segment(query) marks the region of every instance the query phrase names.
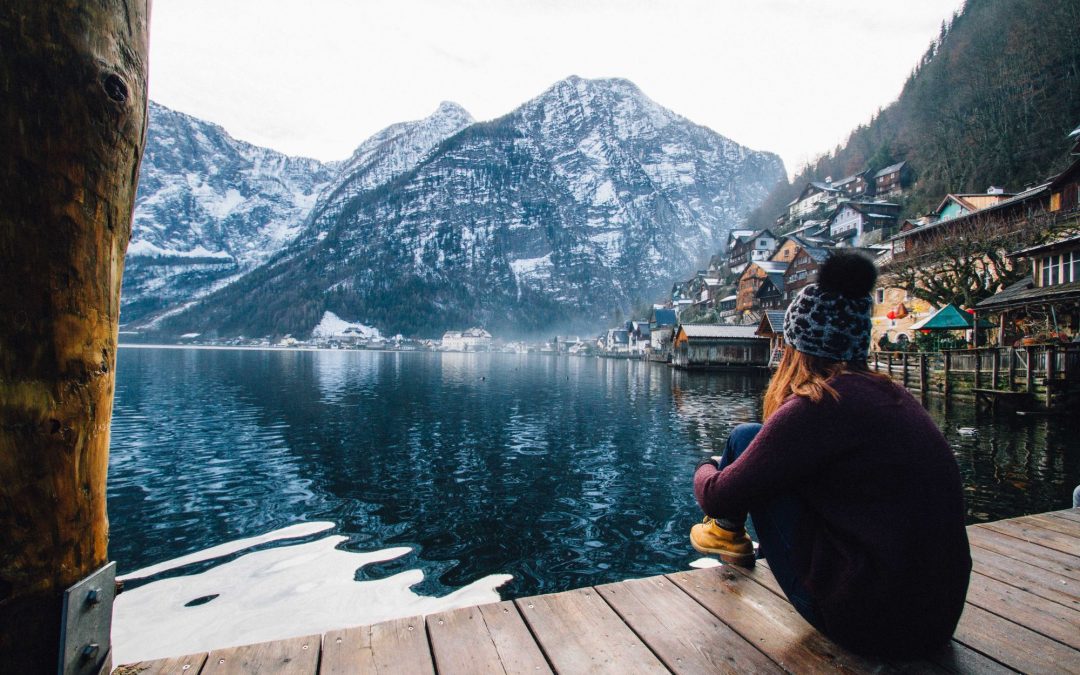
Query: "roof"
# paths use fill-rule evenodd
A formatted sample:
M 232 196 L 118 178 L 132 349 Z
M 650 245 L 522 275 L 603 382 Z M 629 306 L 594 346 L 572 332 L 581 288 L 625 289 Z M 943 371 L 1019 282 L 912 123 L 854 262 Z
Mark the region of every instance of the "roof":
M 976 305 L 980 309 L 996 310 L 1014 306 L 1019 306 L 1049 301 L 1057 301 L 1069 299 L 1080 298 L 1080 282 L 1075 282 L 1042 287 L 1035 286 L 1033 280 L 1029 277 L 1008 287 L 991 297 L 983 300 Z
M 1052 183 L 1048 182 L 1021 192 L 1009 198 L 956 218 L 943 221 L 937 221 L 909 230 L 898 233 L 892 239 L 901 239 L 916 234 L 920 234 L 941 225 L 954 225 L 968 218 L 985 215 L 987 213 L 1026 201 L 1048 191 Z
M 756 330 L 756 334 L 761 335 L 778 334 L 782 334 L 784 321 L 785 312 L 773 310 L 764 311 L 761 320 Z
M 772 261 L 756 261 L 751 264 L 751 266 L 755 265 L 762 269 L 767 274 L 782 273 L 787 269 L 788 263 Z
M 882 177 L 895 171 L 899 171 L 901 169 L 906 165 L 906 161 L 902 161 L 884 168 L 880 170 L 874 174 L 874 179 Z
M 757 326 L 747 326 L 704 324 L 683 324 L 678 328 L 690 339 L 764 339 L 756 334 Z
M 661 326 L 672 326 L 676 324 L 677 320 L 675 309 L 656 309 L 654 315 L 654 320 L 658 327 Z
M 1075 242 L 1080 244 L 1080 234 L 1071 236 L 1019 250 L 1008 254 L 1011 257 L 1023 255 L 1027 255 L 1045 250 L 1049 250 L 1062 245 L 1066 245 Z
M 971 314 L 962 311 L 951 303 L 941 308 L 931 316 L 912 325 L 910 330 L 964 330 L 971 329 L 974 325 L 974 320 Z M 984 327 L 992 326 L 987 321 L 981 321 L 979 326 Z

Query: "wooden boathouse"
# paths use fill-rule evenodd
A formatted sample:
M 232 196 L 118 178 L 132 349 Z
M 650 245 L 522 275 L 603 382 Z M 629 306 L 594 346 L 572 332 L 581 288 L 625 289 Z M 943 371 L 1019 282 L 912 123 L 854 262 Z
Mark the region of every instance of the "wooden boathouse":
M 1077 673 L 1080 655 L 1080 508 L 968 527 L 974 564 L 965 609 L 952 641 L 939 652 L 917 661 L 884 661 L 858 656 L 834 643 L 806 623 L 790 606 L 765 563 L 751 570 L 730 566 L 692 570 L 414 617 L 300 637 L 120 666 L 113 675 L 205 675 L 221 673 L 359 674 L 624 673 L 789 673 L 830 672 L 863 673 L 899 672 L 914 673 Z
M 751 368 L 766 367 L 769 357 L 769 339 L 756 334 L 757 326 L 743 326 L 708 324 L 682 324 L 677 327 L 672 344 L 672 365 L 677 368 L 690 369 L 729 368 Z

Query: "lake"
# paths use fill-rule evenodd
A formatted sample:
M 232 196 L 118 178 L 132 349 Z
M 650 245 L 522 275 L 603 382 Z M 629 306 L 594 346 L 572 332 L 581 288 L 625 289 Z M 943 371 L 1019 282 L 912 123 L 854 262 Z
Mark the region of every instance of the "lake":
M 109 476 L 110 553 L 122 574 L 159 564 L 131 579 L 116 604 L 115 662 L 304 633 L 459 605 L 555 591 L 684 569 L 701 557 L 688 546 L 688 530 L 701 517 L 690 490 L 692 469 L 702 457 L 719 453 L 733 425 L 758 419 L 766 375 L 739 373 L 689 373 L 646 362 L 546 355 L 405 352 L 124 348 L 119 351 Z M 966 483 L 970 523 L 1069 507 L 1072 487 L 1080 478 L 1080 446 L 1076 419 L 978 416 L 967 406 L 930 409 L 953 446 Z

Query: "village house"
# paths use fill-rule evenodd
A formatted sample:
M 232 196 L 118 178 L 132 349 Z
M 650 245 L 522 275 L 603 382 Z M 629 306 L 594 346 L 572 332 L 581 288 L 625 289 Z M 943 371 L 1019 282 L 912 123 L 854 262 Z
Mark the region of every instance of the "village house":
M 777 367 L 783 354 L 784 344 L 783 334 L 784 314 L 783 310 L 764 311 L 755 333 L 757 335 L 770 340 L 768 367 Z
M 948 194 L 931 214 L 931 219 L 938 221 L 948 221 L 988 207 L 1016 196 L 1011 193 L 1005 193 L 1002 188 L 991 186 L 986 193 L 964 194 Z
M 788 265 L 780 262 L 758 261 L 749 264 L 739 279 L 737 290 L 736 311 L 741 313 L 760 309 L 756 303 L 756 294 L 770 274 L 783 274 Z
M 784 272 L 773 272 L 767 274 L 760 287 L 755 294 L 754 310 L 773 310 L 782 309 L 786 304 L 784 300 L 784 288 L 783 284 L 784 276 Z
M 648 350 L 651 344 L 651 331 L 650 322 L 635 320 L 628 323 L 628 351 L 634 354 L 644 355 Z
M 840 205 L 827 221 L 830 239 L 838 246 L 860 247 L 880 242 L 895 233 L 900 209 L 898 204 L 881 201 L 870 202 L 850 201 Z
M 803 287 L 816 281 L 819 268 L 829 256 L 829 249 L 825 247 L 805 246 L 800 249 L 789 266 L 785 269 L 783 283 L 784 305 L 788 304 Z
M 730 252 L 729 265 L 730 273 L 734 276 L 741 275 L 749 263 L 768 260 L 776 249 L 779 243 L 778 238 L 769 229 L 763 229 L 748 237 L 739 239 Z
M 836 189 L 828 182 L 810 181 L 798 196 L 788 206 L 788 222 L 800 221 L 822 210 L 826 210 L 840 198 L 843 194 L 840 190 Z
M 873 178 L 874 184 L 874 195 L 880 198 L 901 195 L 912 182 L 913 174 L 906 160 L 884 168 L 875 173 Z
M 441 349 L 447 351 L 490 351 L 492 340 L 492 335 L 482 328 L 474 327 L 461 332 L 455 331 L 447 331 L 442 337 L 440 344 Z
M 737 326 L 706 324 L 682 324 L 677 328 L 673 342 L 672 365 L 678 368 L 730 368 L 763 367 L 768 363 L 769 340 L 755 334 L 757 326 Z
M 870 171 L 866 170 L 846 177 L 838 181 L 832 182 L 831 187 L 839 191 L 845 196 L 851 199 L 860 199 L 872 194 L 871 184 L 867 179 Z

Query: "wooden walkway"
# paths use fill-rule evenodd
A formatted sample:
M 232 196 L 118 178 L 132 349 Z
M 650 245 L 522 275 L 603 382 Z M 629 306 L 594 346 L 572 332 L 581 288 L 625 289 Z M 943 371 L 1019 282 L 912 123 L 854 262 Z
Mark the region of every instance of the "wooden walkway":
M 727 566 L 682 572 L 351 628 L 326 633 L 124 666 L 113 672 L 125 675 L 171 673 L 183 675 L 233 673 L 343 674 L 348 673 L 592 673 L 893 672 L 969 672 L 1080 673 L 1080 508 L 968 527 L 974 565 L 965 611 L 950 646 L 932 658 L 914 662 L 882 662 L 859 657 L 835 645 L 803 621 L 786 600 L 765 564 L 750 570 Z

